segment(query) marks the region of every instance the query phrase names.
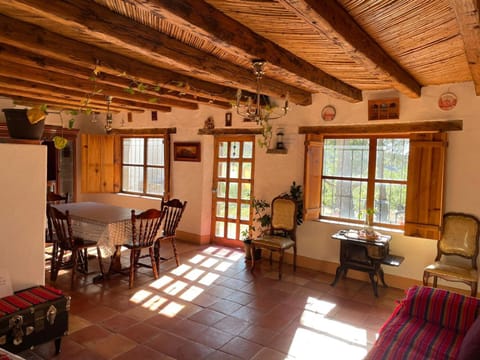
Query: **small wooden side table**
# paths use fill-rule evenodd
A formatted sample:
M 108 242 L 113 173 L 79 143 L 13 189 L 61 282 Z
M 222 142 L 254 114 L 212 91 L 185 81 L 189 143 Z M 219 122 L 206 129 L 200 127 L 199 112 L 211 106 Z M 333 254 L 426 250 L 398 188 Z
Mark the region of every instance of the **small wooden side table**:
M 362 235 L 362 231 L 352 230 L 341 230 L 332 235 L 332 239 L 341 241 L 340 248 L 340 264 L 337 268 L 335 278 L 330 286 L 335 286 L 339 279 L 346 276 L 348 269 L 352 269 L 368 273 L 375 297 L 378 297 L 378 279 L 380 279 L 384 287 L 388 287 L 384 279 L 384 273 L 382 268 L 382 264 L 393 266 L 399 266 L 403 261 L 405 257 L 389 254 L 389 245 L 392 236 L 386 235 L 378 235 L 373 239 L 369 239 Z

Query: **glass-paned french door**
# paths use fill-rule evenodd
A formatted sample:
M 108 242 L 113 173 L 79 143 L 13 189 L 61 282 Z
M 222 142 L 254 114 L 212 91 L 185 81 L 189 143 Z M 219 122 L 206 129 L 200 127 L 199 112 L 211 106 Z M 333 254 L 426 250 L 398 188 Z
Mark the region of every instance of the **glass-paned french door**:
M 215 156 L 213 180 L 212 219 L 212 227 L 213 241 L 218 244 L 229 246 L 242 246 L 241 237 L 241 232 L 248 229 L 251 217 L 251 200 L 253 192 L 254 166 L 254 148 L 255 140 L 254 136 L 223 136 L 215 138 Z

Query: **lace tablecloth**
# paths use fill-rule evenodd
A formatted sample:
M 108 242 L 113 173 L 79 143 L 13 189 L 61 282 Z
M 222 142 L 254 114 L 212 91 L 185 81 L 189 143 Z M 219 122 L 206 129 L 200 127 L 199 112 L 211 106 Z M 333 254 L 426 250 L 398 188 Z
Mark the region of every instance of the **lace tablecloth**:
M 113 255 L 117 246 L 131 242 L 131 209 L 101 203 L 89 202 L 79 202 L 77 203 L 69 203 L 54 206 L 62 212 L 69 211 L 72 221 L 72 228 L 74 235 L 90 240 L 96 240 L 104 258 Z
M 84 239 L 97 240 L 97 244 L 101 251 L 102 257 L 107 257 L 114 254 L 116 246 L 131 242 L 131 220 L 126 220 L 108 224 L 80 221 L 72 219 L 72 229 L 74 234 Z

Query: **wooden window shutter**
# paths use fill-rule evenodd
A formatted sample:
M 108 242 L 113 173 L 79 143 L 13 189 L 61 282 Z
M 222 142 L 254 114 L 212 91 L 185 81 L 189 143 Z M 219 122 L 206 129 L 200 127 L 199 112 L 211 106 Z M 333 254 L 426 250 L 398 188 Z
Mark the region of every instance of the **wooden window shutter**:
M 82 172 L 81 177 L 82 181 L 81 186 L 82 192 L 88 193 L 101 192 L 114 192 L 115 176 L 114 156 L 115 150 L 114 146 L 115 142 L 115 137 L 110 135 L 105 135 L 81 134 L 82 158 Z
M 405 235 L 433 239 L 439 239 L 441 222 L 443 213 L 443 200 L 447 138 L 447 133 L 423 133 L 410 135 L 410 147 L 405 216 L 405 227 L 404 231 Z
M 305 214 L 304 216 L 305 220 L 314 220 L 319 218 L 321 202 L 321 180 L 323 156 L 323 136 L 307 135 L 305 150 L 305 159 L 304 194 L 304 208 Z
M 164 137 L 164 152 L 165 160 L 164 158 L 165 164 L 165 175 L 164 194 L 164 198 L 167 200 L 171 199 L 170 198 L 171 187 L 170 186 L 170 167 L 171 163 L 170 156 L 170 147 L 171 143 L 170 139 L 170 135 L 168 132 Z

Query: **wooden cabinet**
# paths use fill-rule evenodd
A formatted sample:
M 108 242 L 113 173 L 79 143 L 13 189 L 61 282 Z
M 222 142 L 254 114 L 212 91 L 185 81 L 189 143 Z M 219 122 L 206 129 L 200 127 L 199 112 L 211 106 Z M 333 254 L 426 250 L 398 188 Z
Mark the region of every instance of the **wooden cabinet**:
M 371 120 L 399 119 L 399 98 L 393 98 L 391 99 L 369 100 L 368 103 L 368 119 Z
M 69 201 L 74 201 L 76 197 L 76 146 L 79 129 L 69 129 L 51 125 L 46 125 L 43 136 L 41 140 L 18 140 L 10 138 L 7 127 L 5 123 L 0 123 L 0 138 L 9 142 L 18 142 L 23 143 L 27 142 L 41 144 L 47 146 L 47 186 L 48 190 L 64 194 L 68 193 Z M 68 141 L 67 146 L 61 150 L 55 149 L 53 139 L 56 136 L 64 136 Z

